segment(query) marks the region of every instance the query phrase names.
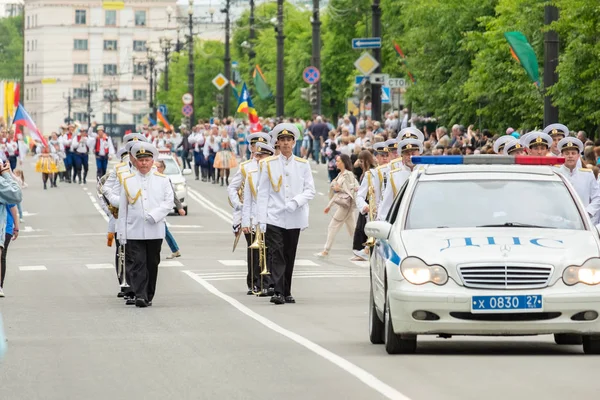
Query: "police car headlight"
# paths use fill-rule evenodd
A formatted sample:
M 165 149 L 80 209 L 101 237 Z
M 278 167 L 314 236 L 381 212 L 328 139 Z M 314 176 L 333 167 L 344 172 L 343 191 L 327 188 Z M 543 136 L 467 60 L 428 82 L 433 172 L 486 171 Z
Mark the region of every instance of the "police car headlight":
M 581 266 L 568 266 L 563 273 L 563 281 L 568 285 L 574 285 L 578 283 L 583 283 L 589 285 L 596 285 L 600 284 L 600 258 L 590 258 Z
M 415 285 L 419 285 L 431 282 L 437 285 L 444 285 L 448 280 L 448 275 L 446 270 L 442 266 L 436 265 L 428 265 L 422 260 L 416 257 L 408 257 L 403 260 L 400 267 L 402 274 L 407 281 Z

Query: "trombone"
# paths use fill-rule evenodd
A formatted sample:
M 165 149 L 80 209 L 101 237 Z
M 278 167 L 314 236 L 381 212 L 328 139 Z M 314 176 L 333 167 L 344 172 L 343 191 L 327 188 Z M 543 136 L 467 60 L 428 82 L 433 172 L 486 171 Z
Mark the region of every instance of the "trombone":
M 249 247 L 249 249 L 256 250 L 259 252 L 259 265 L 261 269 L 260 275 L 270 275 L 267 265 L 266 258 L 266 250 L 267 248 L 265 242 L 264 234 L 261 230 L 258 224 L 256 227 L 255 239 L 253 243 Z

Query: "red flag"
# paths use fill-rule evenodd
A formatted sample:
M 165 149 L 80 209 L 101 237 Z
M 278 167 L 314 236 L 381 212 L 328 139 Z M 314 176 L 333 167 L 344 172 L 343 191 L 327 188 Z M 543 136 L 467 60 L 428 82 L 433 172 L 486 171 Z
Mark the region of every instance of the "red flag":
M 17 126 L 25 126 L 29 129 L 29 133 L 32 139 L 40 141 L 47 148 L 48 144 L 45 138 L 38 129 L 33 120 L 21 104 L 18 104 L 13 120 L 13 124 Z

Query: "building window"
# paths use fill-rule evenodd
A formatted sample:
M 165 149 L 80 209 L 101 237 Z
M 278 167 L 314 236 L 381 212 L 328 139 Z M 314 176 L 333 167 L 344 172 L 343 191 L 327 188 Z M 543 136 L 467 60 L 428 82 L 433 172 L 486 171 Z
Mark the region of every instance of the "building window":
M 134 40 L 133 45 L 133 51 L 140 52 L 145 52 L 146 50 L 146 41 L 138 40 Z
M 30 70 L 29 65 L 27 65 L 26 68 L 26 76 L 29 76 Z
M 74 39 L 74 50 L 88 50 L 88 40 L 86 39 Z
M 87 121 L 87 113 L 83 112 L 75 112 L 73 117 L 75 121 L 84 122 L 82 121 Z
M 110 51 L 117 50 L 117 41 L 115 40 L 104 40 L 104 50 Z
M 75 13 L 75 24 L 80 25 L 86 25 L 86 10 L 76 10 Z
M 145 90 L 134 90 L 133 92 L 133 96 L 135 101 L 145 101 L 147 97 L 147 91 Z
M 106 100 L 113 98 L 111 99 L 116 99 L 117 97 L 117 90 L 115 89 L 105 89 L 103 92 L 103 98 Z
M 27 50 L 25 51 L 29 52 L 29 46 L 30 42 L 28 40 L 26 44 L 26 48 Z
M 28 101 L 29 99 L 29 89 L 26 89 L 25 96 L 25 100 Z
M 134 75 L 141 76 L 145 76 L 147 71 L 147 65 L 145 64 L 135 64 L 134 67 Z
M 108 26 L 116 26 L 117 17 L 116 14 L 116 10 L 106 10 L 105 15 L 105 25 Z
M 86 64 L 74 64 L 74 74 L 77 75 L 87 75 L 88 73 L 88 65 Z
M 146 114 L 134 114 L 133 117 L 133 121 L 134 125 L 139 125 L 143 124 L 143 120 Z
M 117 73 L 117 65 L 115 64 L 104 64 L 103 67 L 103 74 L 106 75 L 116 75 Z
M 73 99 L 82 99 L 87 98 L 87 90 L 84 88 L 74 88 L 73 91 Z
M 103 123 L 106 124 L 116 124 L 117 122 L 117 114 L 113 113 L 113 114 L 108 113 L 104 113 L 103 116 Z
M 29 30 L 30 26 L 30 16 L 27 16 L 27 27 Z
M 138 26 L 146 26 L 146 11 L 142 10 L 138 10 L 136 11 L 135 12 L 135 25 Z

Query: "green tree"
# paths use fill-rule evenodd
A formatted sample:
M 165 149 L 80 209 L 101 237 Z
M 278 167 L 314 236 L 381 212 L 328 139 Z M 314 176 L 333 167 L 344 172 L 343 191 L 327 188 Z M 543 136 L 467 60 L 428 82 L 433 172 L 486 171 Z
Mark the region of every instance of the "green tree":
M 529 129 L 542 128 L 543 116 L 543 100 L 542 89 L 535 86 L 522 67 L 510 54 L 510 48 L 504 36 L 505 31 L 521 31 L 535 49 L 540 65 L 543 60 L 543 3 L 538 0 L 500 0 L 495 10 L 495 16 L 483 16 L 478 20 L 485 31 L 472 31 L 467 34 L 464 43 L 464 48 L 475 55 L 472 64 L 470 74 L 464 85 L 464 92 L 469 103 L 477 105 L 477 112 L 480 128 L 488 128 L 502 133 L 508 127 Z
M 23 16 L 18 16 L 0 19 L 0 79 L 15 79 L 21 81 L 23 78 Z

